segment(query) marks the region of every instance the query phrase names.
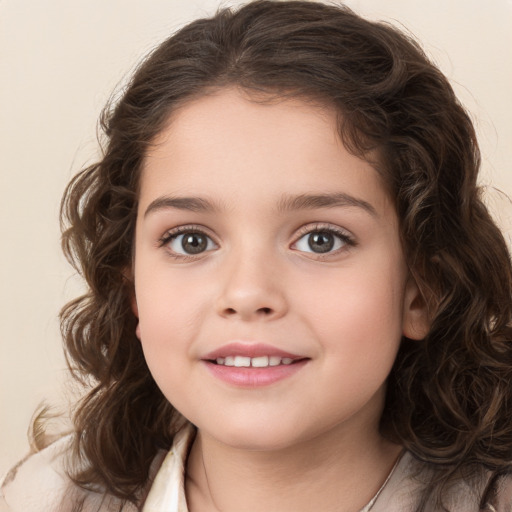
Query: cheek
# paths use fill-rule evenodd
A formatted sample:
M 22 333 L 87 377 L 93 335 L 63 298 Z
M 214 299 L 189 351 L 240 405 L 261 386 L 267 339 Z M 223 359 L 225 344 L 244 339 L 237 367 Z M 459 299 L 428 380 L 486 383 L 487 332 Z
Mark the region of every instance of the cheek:
M 316 280 L 314 287 L 310 287 L 309 293 L 305 290 L 298 290 L 295 297 L 309 297 L 303 307 L 308 313 L 310 326 L 330 349 L 344 354 L 344 361 L 363 357 L 368 360 L 375 360 L 376 366 L 380 357 L 394 357 L 401 339 L 402 330 L 403 272 L 394 265 L 386 265 L 385 261 L 375 270 L 368 266 L 362 266 L 356 273 L 353 268 L 342 272 L 334 279 Z
M 142 335 L 146 334 L 152 338 L 158 338 L 160 335 L 166 337 L 179 326 L 184 327 L 188 325 L 193 325 L 193 318 L 197 315 L 197 311 L 201 304 L 200 298 L 198 297 L 197 288 L 191 280 L 180 280 L 178 275 L 166 269 L 164 265 L 152 264 L 136 268 L 135 289 Z
M 151 294 L 145 295 L 143 287 L 138 295 L 139 311 L 140 340 L 147 365 L 155 381 L 169 402 L 175 404 L 176 396 L 181 394 L 189 372 L 190 350 L 190 340 L 194 338 L 194 333 L 190 327 L 194 324 L 187 317 L 190 313 L 174 289 L 156 282 L 151 288 Z
M 180 354 L 186 355 L 187 346 L 186 342 L 194 334 L 190 331 L 194 323 L 192 319 L 192 312 L 189 304 L 192 299 L 187 296 L 187 288 L 181 289 L 168 279 L 162 278 L 158 271 L 148 272 L 141 271 L 136 276 L 136 295 L 139 317 L 140 338 L 146 360 L 153 374 L 160 372 L 160 368 L 168 368 L 173 365 Z

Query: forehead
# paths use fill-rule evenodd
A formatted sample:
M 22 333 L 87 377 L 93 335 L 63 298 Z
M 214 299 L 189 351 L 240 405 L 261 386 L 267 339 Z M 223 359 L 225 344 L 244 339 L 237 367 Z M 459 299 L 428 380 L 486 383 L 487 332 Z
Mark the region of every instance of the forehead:
M 339 140 L 337 129 L 337 114 L 334 108 L 321 103 L 299 98 L 280 97 L 275 94 L 255 93 L 234 87 L 228 87 L 210 90 L 205 94 L 188 100 L 179 105 L 171 114 L 167 123 L 157 136 L 152 147 L 146 154 L 146 160 L 150 159 L 161 145 L 180 145 L 184 149 L 188 144 L 205 146 L 209 144 L 209 149 L 213 151 L 218 147 L 219 137 L 228 136 L 227 142 L 234 147 L 241 140 L 246 149 L 259 149 L 257 143 L 265 143 L 268 151 L 276 145 L 284 146 L 294 140 L 300 141 L 305 138 L 311 142 L 314 130 L 325 143 L 337 144 Z
M 206 191 L 220 199 L 235 194 L 241 197 L 258 196 L 272 197 L 286 192 L 291 194 L 331 192 L 335 188 L 342 192 L 347 187 L 373 194 L 378 201 L 386 200 L 380 176 L 368 162 L 349 153 L 343 145 L 338 134 L 338 116 L 334 109 L 300 99 L 289 99 L 264 101 L 250 97 L 236 89 L 223 89 L 188 102 L 175 111 L 147 153 L 143 167 L 141 183 L 141 202 L 170 189 L 176 193 L 203 195 Z

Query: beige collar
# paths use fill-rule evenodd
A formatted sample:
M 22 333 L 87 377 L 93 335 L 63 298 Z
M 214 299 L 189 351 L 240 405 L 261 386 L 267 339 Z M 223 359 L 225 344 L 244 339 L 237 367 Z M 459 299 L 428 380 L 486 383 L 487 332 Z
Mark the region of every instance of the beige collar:
M 175 437 L 172 448 L 166 456 L 156 476 L 143 508 L 141 512 L 188 512 L 185 493 L 185 466 L 190 446 L 195 437 L 195 428 L 187 424 Z M 409 454 L 399 458 L 383 485 L 374 497 L 360 512 L 373 512 L 378 498 L 393 478 L 399 472 L 398 467 L 406 464 Z

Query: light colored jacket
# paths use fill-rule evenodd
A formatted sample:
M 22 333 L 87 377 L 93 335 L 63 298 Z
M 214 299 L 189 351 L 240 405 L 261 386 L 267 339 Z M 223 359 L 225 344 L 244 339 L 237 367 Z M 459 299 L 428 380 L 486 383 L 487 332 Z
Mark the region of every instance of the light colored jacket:
M 28 457 L 11 470 L 1 485 L 0 496 L 0 512 L 75 512 L 77 505 L 82 504 L 81 512 L 119 512 L 119 501 L 111 497 L 81 489 L 74 485 L 65 472 L 67 454 L 71 439 L 68 435 L 43 450 Z M 175 438 L 172 449 L 167 453 L 163 452 L 155 460 L 152 471 L 155 476 L 141 512 L 188 512 L 184 484 L 186 456 L 194 436 L 194 429 L 190 427 L 180 432 Z M 400 459 L 378 493 L 360 512 L 414 512 L 418 502 L 419 483 L 411 477 L 418 464 L 407 451 Z M 506 475 L 489 482 L 484 482 L 476 488 L 462 481 L 454 490 L 448 504 L 449 512 L 512 512 L 512 476 Z M 122 512 L 137 512 L 137 508 L 132 504 L 126 504 Z M 484 504 L 480 507 L 479 497 L 485 492 Z

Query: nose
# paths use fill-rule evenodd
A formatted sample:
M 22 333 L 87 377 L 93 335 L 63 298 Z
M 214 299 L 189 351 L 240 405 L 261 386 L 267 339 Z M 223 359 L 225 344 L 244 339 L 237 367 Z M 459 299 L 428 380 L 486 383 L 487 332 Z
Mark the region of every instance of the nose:
M 285 287 L 283 274 L 279 272 L 276 263 L 266 258 L 255 255 L 240 254 L 227 260 L 222 272 L 221 289 L 217 302 L 217 313 L 225 318 L 238 319 L 245 321 L 277 320 L 286 314 L 288 306 L 285 294 Z

